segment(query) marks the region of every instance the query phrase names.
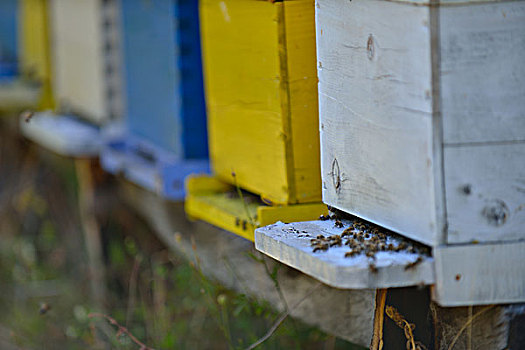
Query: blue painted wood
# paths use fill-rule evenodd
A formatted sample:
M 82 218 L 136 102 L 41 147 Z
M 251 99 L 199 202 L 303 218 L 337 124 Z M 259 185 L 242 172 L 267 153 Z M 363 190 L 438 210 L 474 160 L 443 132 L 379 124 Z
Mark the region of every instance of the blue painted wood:
M 124 71 L 126 91 L 126 124 L 131 135 L 139 136 L 183 159 L 206 158 L 208 153 L 199 30 L 198 11 L 198 2 L 193 0 L 158 0 L 154 1 L 134 0 L 122 1 L 122 12 L 124 48 Z
M 184 178 L 191 173 L 209 173 L 208 151 L 200 40 L 198 2 L 194 0 L 127 0 L 122 2 L 122 9 L 126 114 L 122 130 L 108 137 L 101 154 L 101 164 L 107 171 L 118 174 L 139 185 L 172 200 L 182 200 L 184 196 Z
M 0 80 L 8 80 L 15 77 L 18 69 L 17 62 L 17 51 L 18 41 L 17 37 L 18 7 L 18 0 L 0 0 Z
M 184 199 L 184 179 L 190 174 L 210 174 L 209 163 L 207 159 L 181 159 L 148 141 L 141 137 L 137 137 L 118 130 L 115 135 L 109 135 L 100 155 L 100 161 L 103 168 L 111 173 L 120 175 L 132 182 L 142 187 L 158 194 L 170 200 L 179 201 Z

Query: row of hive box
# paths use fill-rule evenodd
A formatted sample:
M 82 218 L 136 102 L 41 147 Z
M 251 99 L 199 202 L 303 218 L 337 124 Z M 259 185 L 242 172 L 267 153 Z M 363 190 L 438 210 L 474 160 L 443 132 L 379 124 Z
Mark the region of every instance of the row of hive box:
M 523 242 L 525 235 L 525 72 L 521 60 L 525 52 L 525 3 L 495 1 L 433 4 L 425 1 L 390 2 L 377 0 L 260 1 L 234 0 L 169 1 L 108 1 L 24 0 L 20 3 L 40 4 L 27 12 L 50 15 L 51 20 L 28 23 L 32 34 L 50 33 L 51 90 L 59 112 L 76 121 L 88 121 L 97 127 L 81 125 L 93 131 L 105 126 L 99 136 L 45 115 L 22 125 L 28 135 L 48 145 L 68 145 L 82 153 L 94 139 L 104 167 L 175 201 L 184 197 L 183 185 L 186 181 L 186 210 L 190 217 L 204 220 L 254 241 L 255 227 L 315 219 L 326 212 L 326 205 L 371 221 L 434 248 L 434 259 L 409 272 L 387 259 L 379 275 L 368 276 L 366 282 L 341 278 L 344 267 L 363 274 L 354 263 L 334 261 L 312 253 L 306 239 L 290 242 L 281 237 L 299 232 L 281 227 L 257 230 L 256 248 L 337 287 L 387 287 L 421 283 L 438 285 L 438 298 L 444 305 L 524 301 L 525 280 L 514 266 L 524 264 Z M 107 127 L 109 121 L 121 118 L 121 128 Z M 312 225 L 322 234 L 340 230 Z M 63 123 L 65 140 L 54 141 Z M 484 282 L 492 287 L 479 291 Z M 85 135 L 86 144 L 78 141 Z

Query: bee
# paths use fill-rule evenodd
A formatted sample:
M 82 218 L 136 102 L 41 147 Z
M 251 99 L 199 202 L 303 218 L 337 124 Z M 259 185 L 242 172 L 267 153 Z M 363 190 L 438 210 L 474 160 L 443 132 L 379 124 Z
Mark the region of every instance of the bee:
M 379 272 L 378 271 L 378 270 L 375 264 L 373 263 L 369 263 L 368 267 L 369 267 L 370 272 L 375 273 Z
M 247 222 L 248 221 L 244 220 L 242 222 L 242 228 L 244 232 L 247 228 Z
M 329 246 L 328 244 L 324 243 L 320 244 L 319 244 L 315 246 L 314 247 L 313 251 L 314 253 L 320 251 L 324 251 L 328 250 Z
M 21 117 L 23 118 L 26 123 L 29 123 L 34 115 L 34 112 L 29 110 L 27 110 L 21 113 Z
M 323 235 L 318 235 L 316 238 L 320 240 L 326 239 L 325 238 L 325 236 Z
M 406 265 L 405 266 L 405 270 L 413 269 L 414 268 L 423 261 L 423 259 L 420 255 L 415 261 L 410 263 Z
M 387 245 L 387 250 L 390 251 L 394 251 L 395 249 L 393 244 L 391 243 Z
M 330 216 L 328 215 L 320 215 L 319 218 L 319 220 L 324 221 L 326 221 L 330 219 Z
M 367 239 L 370 238 L 370 234 L 369 233 L 365 233 L 364 237 Z
M 367 250 L 365 253 L 366 257 L 371 258 L 375 260 L 376 259 L 375 254 L 375 252 L 371 250 Z
M 381 251 L 385 251 L 387 248 L 386 244 L 382 242 L 378 244 L 378 249 Z
M 240 226 L 241 222 L 242 221 L 238 218 L 236 218 L 235 221 L 235 226 Z
M 39 312 L 41 316 L 42 315 L 43 315 L 47 313 L 51 308 L 51 306 L 47 303 L 42 303 L 40 306 Z
M 359 252 L 355 250 L 351 250 L 351 251 L 345 253 L 344 257 L 347 258 L 352 257 L 359 254 Z
M 345 229 L 342 233 L 341 236 L 341 237 L 348 236 L 352 235 L 353 233 L 352 234 L 352 229 L 350 228 Z
M 336 220 L 334 226 L 340 228 L 344 227 L 344 225 L 340 220 Z

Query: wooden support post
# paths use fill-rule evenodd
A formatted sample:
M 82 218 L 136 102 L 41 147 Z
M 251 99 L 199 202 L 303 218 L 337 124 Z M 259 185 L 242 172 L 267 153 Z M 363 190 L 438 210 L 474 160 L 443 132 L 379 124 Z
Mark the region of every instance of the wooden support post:
M 97 307 L 103 309 L 106 298 L 105 270 L 104 266 L 102 246 L 99 227 L 95 216 L 94 209 L 95 201 L 93 180 L 90 159 L 77 159 L 75 162 L 78 184 L 78 203 L 81 223 L 84 235 L 85 243 L 89 261 L 90 283 L 93 300 Z

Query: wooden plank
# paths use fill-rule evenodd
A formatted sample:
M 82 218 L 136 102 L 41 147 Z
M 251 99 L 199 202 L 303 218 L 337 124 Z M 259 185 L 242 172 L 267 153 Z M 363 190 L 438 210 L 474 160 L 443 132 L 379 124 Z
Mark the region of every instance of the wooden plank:
M 35 80 L 41 84 L 41 92 L 39 105 L 38 107 L 42 110 L 54 108 L 54 100 L 52 88 L 52 74 L 50 44 L 50 33 L 48 13 L 49 9 L 49 2 L 46 0 L 20 0 L 20 23 L 19 31 L 20 35 L 19 42 L 20 62 L 22 75 L 30 80 Z
M 434 249 L 436 280 L 436 285 L 434 298 L 441 306 L 454 306 L 525 302 L 525 283 L 523 267 L 525 262 L 525 241 L 520 241 L 507 243 L 449 246 L 441 246 Z
M 284 18 L 286 46 L 286 59 L 288 82 L 290 130 L 291 138 L 291 148 L 293 163 L 289 164 L 293 173 L 293 180 L 290 185 L 293 186 L 292 201 L 301 203 L 312 202 L 319 202 L 321 198 L 321 190 L 319 128 L 315 36 L 315 14 L 314 1 L 310 0 L 284 1 Z
M 78 120 L 69 116 L 56 115 L 50 112 L 37 113 L 31 118 L 30 122 L 26 122 L 22 115 L 20 118 L 20 128 L 23 135 L 37 144 L 62 156 L 80 158 L 92 158 L 98 156 L 102 144 L 100 136 L 100 131 L 94 126 Z
M 371 272 L 369 265 L 371 260 L 363 254 L 354 257 L 346 258 L 344 254 L 350 250 L 347 246 L 331 247 L 325 252 L 312 252 L 311 240 L 319 235 L 327 237 L 333 235 L 339 235 L 349 226 L 349 222 L 343 221 L 346 226 L 339 228 L 334 226 L 334 221 L 319 221 L 297 222 L 287 224 L 279 223 L 256 229 L 255 240 L 256 249 L 269 256 L 283 263 L 299 270 L 333 287 L 351 289 L 383 288 L 430 284 L 434 283 L 433 262 L 432 258 L 428 257 L 412 269 L 407 269 L 406 265 L 415 261 L 419 255 L 414 253 L 398 252 L 377 252 L 374 263 L 377 268 L 377 272 Z M 389 238 L 388 243 L 398 244 L 395 238 Z
M 126 97 L 126 123 L 130 132 L 158 145 L 182 158 L 183 153 L 182 144 L 181 116 L 180 72 L 177 66 L 179 51 L 176 45 L 176 38 L 175 5 L 173 0 L 156 1 L 151 3 L 140 0 L 122 1 L 123 41 L 126 85 L 125 89 Z
M 500 241 L 525 239 L 525 142 L 524 143 L 496 144 L 453 147 L 445 147 L 444 152 L 446 194 L 448 221 L 448 243 L 464 243 L 474 241 Z
M 326 205 L 319 203 L 312 203 L 281 206 L 270 206 L 263 204 L 257 196 L 244 192 L 241 199 L 236 188 L 208 176 L 197 175 L 189 177 L 186 181 L 186 194 L 185 205 L 187 216 L 205 221 L 250 240 L 254 242 L 254 230 L 258 227 L 272 224 L 280 220 L 289 221 L 310 220 L 327 213 Z
M 102 1 L 82 0 L 73 1 L 67 0 L 51 0 L 52 33 L 54 54 L 55 82 L 56 99 L 61 108 L 83 115 L 98 125 L 108 119 L 111 112 L 106 74 L 107 47 L 113 45 L 105 35 L 104 20 L 109 21 L 103 15 L 104 5 Z M 116 24 L 109 22 L 108 27 Z M 118 94 L 118 91 L 114 91 L 110 94 Z
M 429 17 L 429 7 L 374 0 L 336 1 L 321 1 L 317 8 L 317 38 L 321 131 L 321 160 L 323 187 L 323 202 L 403 234 L 426 244 L 437 243 L 437 215 L 435 207 L 434 165 L 432 146 L 432 82 Z
M 441 102 L 443 117 L 444 143 L 498 142 L 505 141 L 525 140 L 525 66 L 522 61 L 525 56 L 525 1 L 506 1 L 478 5 L 444 7 L 440 8 L 441 84 Z

